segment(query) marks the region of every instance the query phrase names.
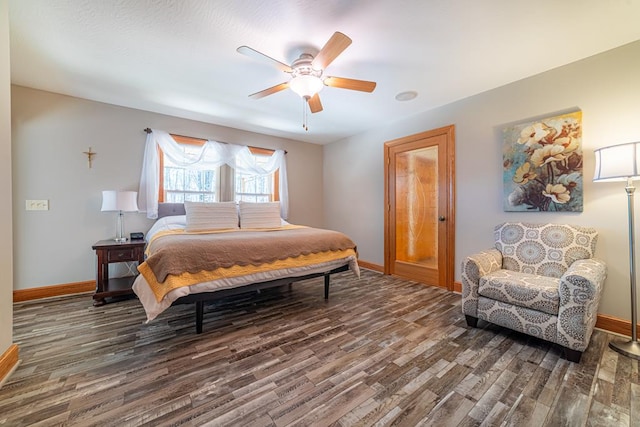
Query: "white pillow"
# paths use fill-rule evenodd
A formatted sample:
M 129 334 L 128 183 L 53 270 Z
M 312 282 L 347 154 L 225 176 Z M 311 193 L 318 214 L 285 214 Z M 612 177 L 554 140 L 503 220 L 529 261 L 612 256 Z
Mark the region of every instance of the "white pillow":
M 240 201 L 239 204 L 240 224 L 241 228 L 277 228 L 281 227 L 280 206 L 280 202 L 254 203 Z
M 185 201 L 186 221 L 185 231 L 192 232 L 226 229 L 238 229 L 238 214 L 237 207 L 235 202 L 206 203 Z
M 161 218 L 157 220 L 149 230 L 146 237 L 147 241 L 150 242 L 155 234 L 162 231 L 168 231 L 178 229 L 186 229 L 186 215 L 180 215 L 178 216 L 166 216 Z

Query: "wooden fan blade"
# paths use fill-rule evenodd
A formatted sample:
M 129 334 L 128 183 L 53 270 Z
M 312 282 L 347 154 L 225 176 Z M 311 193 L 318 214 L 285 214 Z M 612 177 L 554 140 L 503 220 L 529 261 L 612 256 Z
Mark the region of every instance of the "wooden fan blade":
M 282 71 L 289 73 L 293 72 L 290 66 L 279 61 L 266 55 L 247 46 L 241 46 L 237 48 L 237 52 L 270 64 L 275 66 Z
M 319 94 L 317 93 L 307 101 L 311 112 L 316 113 L 322 111 L 323 109 L 320 99 Z
M 376 82 L 337 77 L 328 77 L 324 79 L 324 84 L 331 87 L 335 87 L 345 89 L 367 92 L 372 92 L 376 86 Z
M 264 97 L 278 92 L 287 89 L 289 86 L 288 82 L 285 82 L 258 92 L 257 92 L 248 96 L 251 98 L 254 99 L 259 99 Z
M 312 61 L 312 67 L 315 69 L 324 69 L 341 53 L 352 43 L 352 40 L 347 36 L 339 32 L 335 32 L 331 38 L 327 42 Z

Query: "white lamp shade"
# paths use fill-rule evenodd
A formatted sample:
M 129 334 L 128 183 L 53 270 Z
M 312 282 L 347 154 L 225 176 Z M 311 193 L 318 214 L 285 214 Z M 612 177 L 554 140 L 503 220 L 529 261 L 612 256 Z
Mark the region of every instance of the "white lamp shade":
M 318 77 L 310 75 L 298 75 L 291 79 L 289 86 L 295 93 L 304 98 L 311 98 L 323 88 L 324 84 L 322 80 Z
M 131 212 L 138 211 L 137 200 L 137 192 L 133 191 L 121 191 L 107 190 L 102 192 L 102 204 L 101 211 L 118 211 Z
M 640 179 L 640 142 L 633 142 L 619 145 L 610 146 L 598 149 L 594 153 L 596 158 L 595 171 L 593 181 L 625 181 L 628 179 Z

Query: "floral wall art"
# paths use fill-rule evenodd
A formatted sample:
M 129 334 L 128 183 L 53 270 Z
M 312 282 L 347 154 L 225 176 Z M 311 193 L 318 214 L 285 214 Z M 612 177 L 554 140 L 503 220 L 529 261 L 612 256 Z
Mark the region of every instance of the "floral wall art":
M 583 168 L 581 111 L 575 112 L 508 127 L 504 129 L 503 162 L 503 186 L 504 190 L 503 203 L 505 211 L 551 211 L 582 212 L 583 208 Z

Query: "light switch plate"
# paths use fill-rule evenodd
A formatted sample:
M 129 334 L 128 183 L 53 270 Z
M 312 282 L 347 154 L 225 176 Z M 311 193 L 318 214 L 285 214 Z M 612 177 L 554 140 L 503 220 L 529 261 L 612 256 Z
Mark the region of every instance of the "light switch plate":
M 49 205 L 48 200 L 26 200 L 26 210 L 49 210 Z

